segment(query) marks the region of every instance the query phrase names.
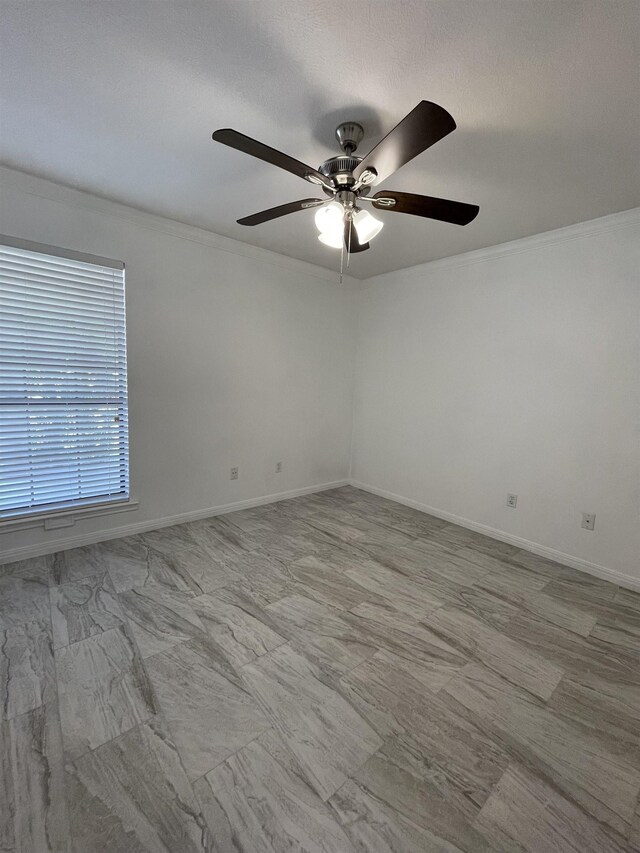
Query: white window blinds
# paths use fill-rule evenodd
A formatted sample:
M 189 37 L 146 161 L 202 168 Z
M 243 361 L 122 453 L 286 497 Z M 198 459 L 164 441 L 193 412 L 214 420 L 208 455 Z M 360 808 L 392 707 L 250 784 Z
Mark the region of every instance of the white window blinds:
M 10 238 L 0 238 L 0 518 L 128 498 L 128 447 L 124 264 L 39 246 Z

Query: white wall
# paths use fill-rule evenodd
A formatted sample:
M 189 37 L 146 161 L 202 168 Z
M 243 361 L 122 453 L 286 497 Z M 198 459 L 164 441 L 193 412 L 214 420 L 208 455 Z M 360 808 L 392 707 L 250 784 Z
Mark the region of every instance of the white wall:
M 0 233 L 124 260 L 127 268 L 127 291 L 132 495 L 141 502 L 138 511 L 79 521 L 71 529 L 0 534 L 0 559 L 18 559 L 23 548 L 54 550 L 82 537 L 104 538 L 132 525 L 150 526 L 170 517 L 342 481 L 350 470 L 354 481 L 548 555 L 640 587 L 640 209 L 342 287 L 329 271 L 0 168 Z M 596 512 L 596 529 L 590 533 L 579 527 L 581 511 Z M 519 494 L 516 511 L 503 506 L 507 491 Z M 229 481 L 230 466 L 240 466 L 240 480 Z M 284 462 L 283 474 L 275 475 L 275 461 Z M 352 371 L 357 337 L 356 385 Z
M 615 579 L 622 574 L 640 589 L 640 209 L 489 249 L 368 280 L 359 287 L 358 308 L 359 323 L 352 470 L 352 479 L 478 527 L 485 526 L 509 541 L 525 540 L 539 551 Z M 581 511 L 597 513 L 595 531 L 580 528 Z M 504 505 L 507 491 L 519 495 L 515 512 Z
M 0 233 L 125 261 L 126 269 L 130 417 L 131 493 L 141 504 L 137 511 L 80 521 L 72 528 L 50 533 L 40 529 L 0 534 L 0 557 L 18 559 L 21 548 L 39 546 L 55 551 L 57 543 L 118 528 L 264 496 L 343 480 L 348 474 L 351 427 L 353 359 L 354 355 L 350 293 L 334 273 L 71 190 L 3 168 L 0 172 Z M 239 481 L 230 482 L 230 466 L 240 467 Z M 283 473 L 275 474 L 275 462 L 283 461 Z

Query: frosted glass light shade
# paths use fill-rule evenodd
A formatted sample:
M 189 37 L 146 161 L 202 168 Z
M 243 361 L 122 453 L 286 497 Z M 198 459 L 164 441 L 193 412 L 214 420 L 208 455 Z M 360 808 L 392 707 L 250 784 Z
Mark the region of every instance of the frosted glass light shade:
M 343 227 L 343 217 L 344 213 L 342 205 L 334 201 L 327 205 L 319 208 L 315 214 L 315 223 L 318 229 L 322 233 L 342 233 Z
M 383 222 L 377 219 L 365 210 L 361 210 L 353 215 L 353 221 L 358 237 L 359 243 L 367 243 L 377 235 L 383 227 Z
M 342 233 L 325 232 L 318 235 L 319 241 L 328 246 L 332 248 L 339 249 L 342 247 L 342 239 L 343 241 Z

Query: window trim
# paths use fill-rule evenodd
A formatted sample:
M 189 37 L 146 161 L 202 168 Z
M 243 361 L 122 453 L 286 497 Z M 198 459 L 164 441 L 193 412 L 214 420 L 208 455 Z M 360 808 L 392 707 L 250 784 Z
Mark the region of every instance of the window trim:
M 107 496 L 103 499 L 96 497 L 74 502 L 44 505 L 40 507 L 29 507 L 0 513 L 0 535 L 35 527 L 44 527 L 47 531 L 75 525 L 76 518 L 80 519 L 135 510 L 139 509 L 139 502 L 133 498 L 129 488 L 129 493 L 120 497 L 112 495 Z M 0 245 L 123 271 L 126 264 L 122 261 L 29 240 L 0 233 Z
M 0 234 L 0 245 L 4 245 L 9 247 L 48 255 L 119 270 L 124 270 L 125 266 L 124 262 L 95 255 L 83 253 L 68 249 L 44 244 L 6 235 Z
M 51 505 L 35 512 L 31 509 L 24 511 L 17 510 L 13 515 L 4 516 L 0 521 L 0 535 L 37 527 L 43 527 L 47 530 L 53 530 L 73 526 L 77 520 L 85 519 L 139 509 L 139 501 L 130 497 L 116 500 L 111 497 L 102 501 L 87 499 L 87 505 L 64 506 L 54 509 Z
M 0 533 L 13 533 L 33 527 L 42 527 L 46 530 L 56 530 L 62 527 L 72 527 L 76 522 L 86 518 L 94 518 L 101 515 L 113 515 L 118 512 L 129 512 L 140 508 L 140 503 L 133 498 L 124 498 L 114 501 L 112 498 L 101 502 L 95 501 L 84 506 L 65 507 L 55 510 L 51 507 L 37 512 L 18 514 L 12 517 L 5 517 L 0 522 Z

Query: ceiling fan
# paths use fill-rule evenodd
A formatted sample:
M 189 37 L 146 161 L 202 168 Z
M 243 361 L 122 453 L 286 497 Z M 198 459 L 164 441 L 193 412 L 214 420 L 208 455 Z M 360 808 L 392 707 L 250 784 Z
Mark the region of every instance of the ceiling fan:
M 336 137 L 344 154 L 328 159 L 315 169 L 281 152 L 232 129 L 217 129 L 211 137 L 216 141 L 282 168 L 322 188 L 326 198 L 308 198 L 288 203 L 239 219 L 241 225 L 254 226 L 291 213 L 316 207 L 315 221 L 319 231 L 319 241 L 331 247 L 346 250 L 348 254 L 369 249 L 369 241 L 382 229 L 383 223 L 360 206 L 365 201 L 378 210 L 416 215 L 464 226 L 476 217 L 479 206 L 411 193 L 383 190 L 370 197 L 371 189 L 456 128 L 455 120 L 443 107 L 428 101 L 422 101 L 363 158 L 354 155 L 365 131 L 357 122 L 343 122 L 336 129 Z

